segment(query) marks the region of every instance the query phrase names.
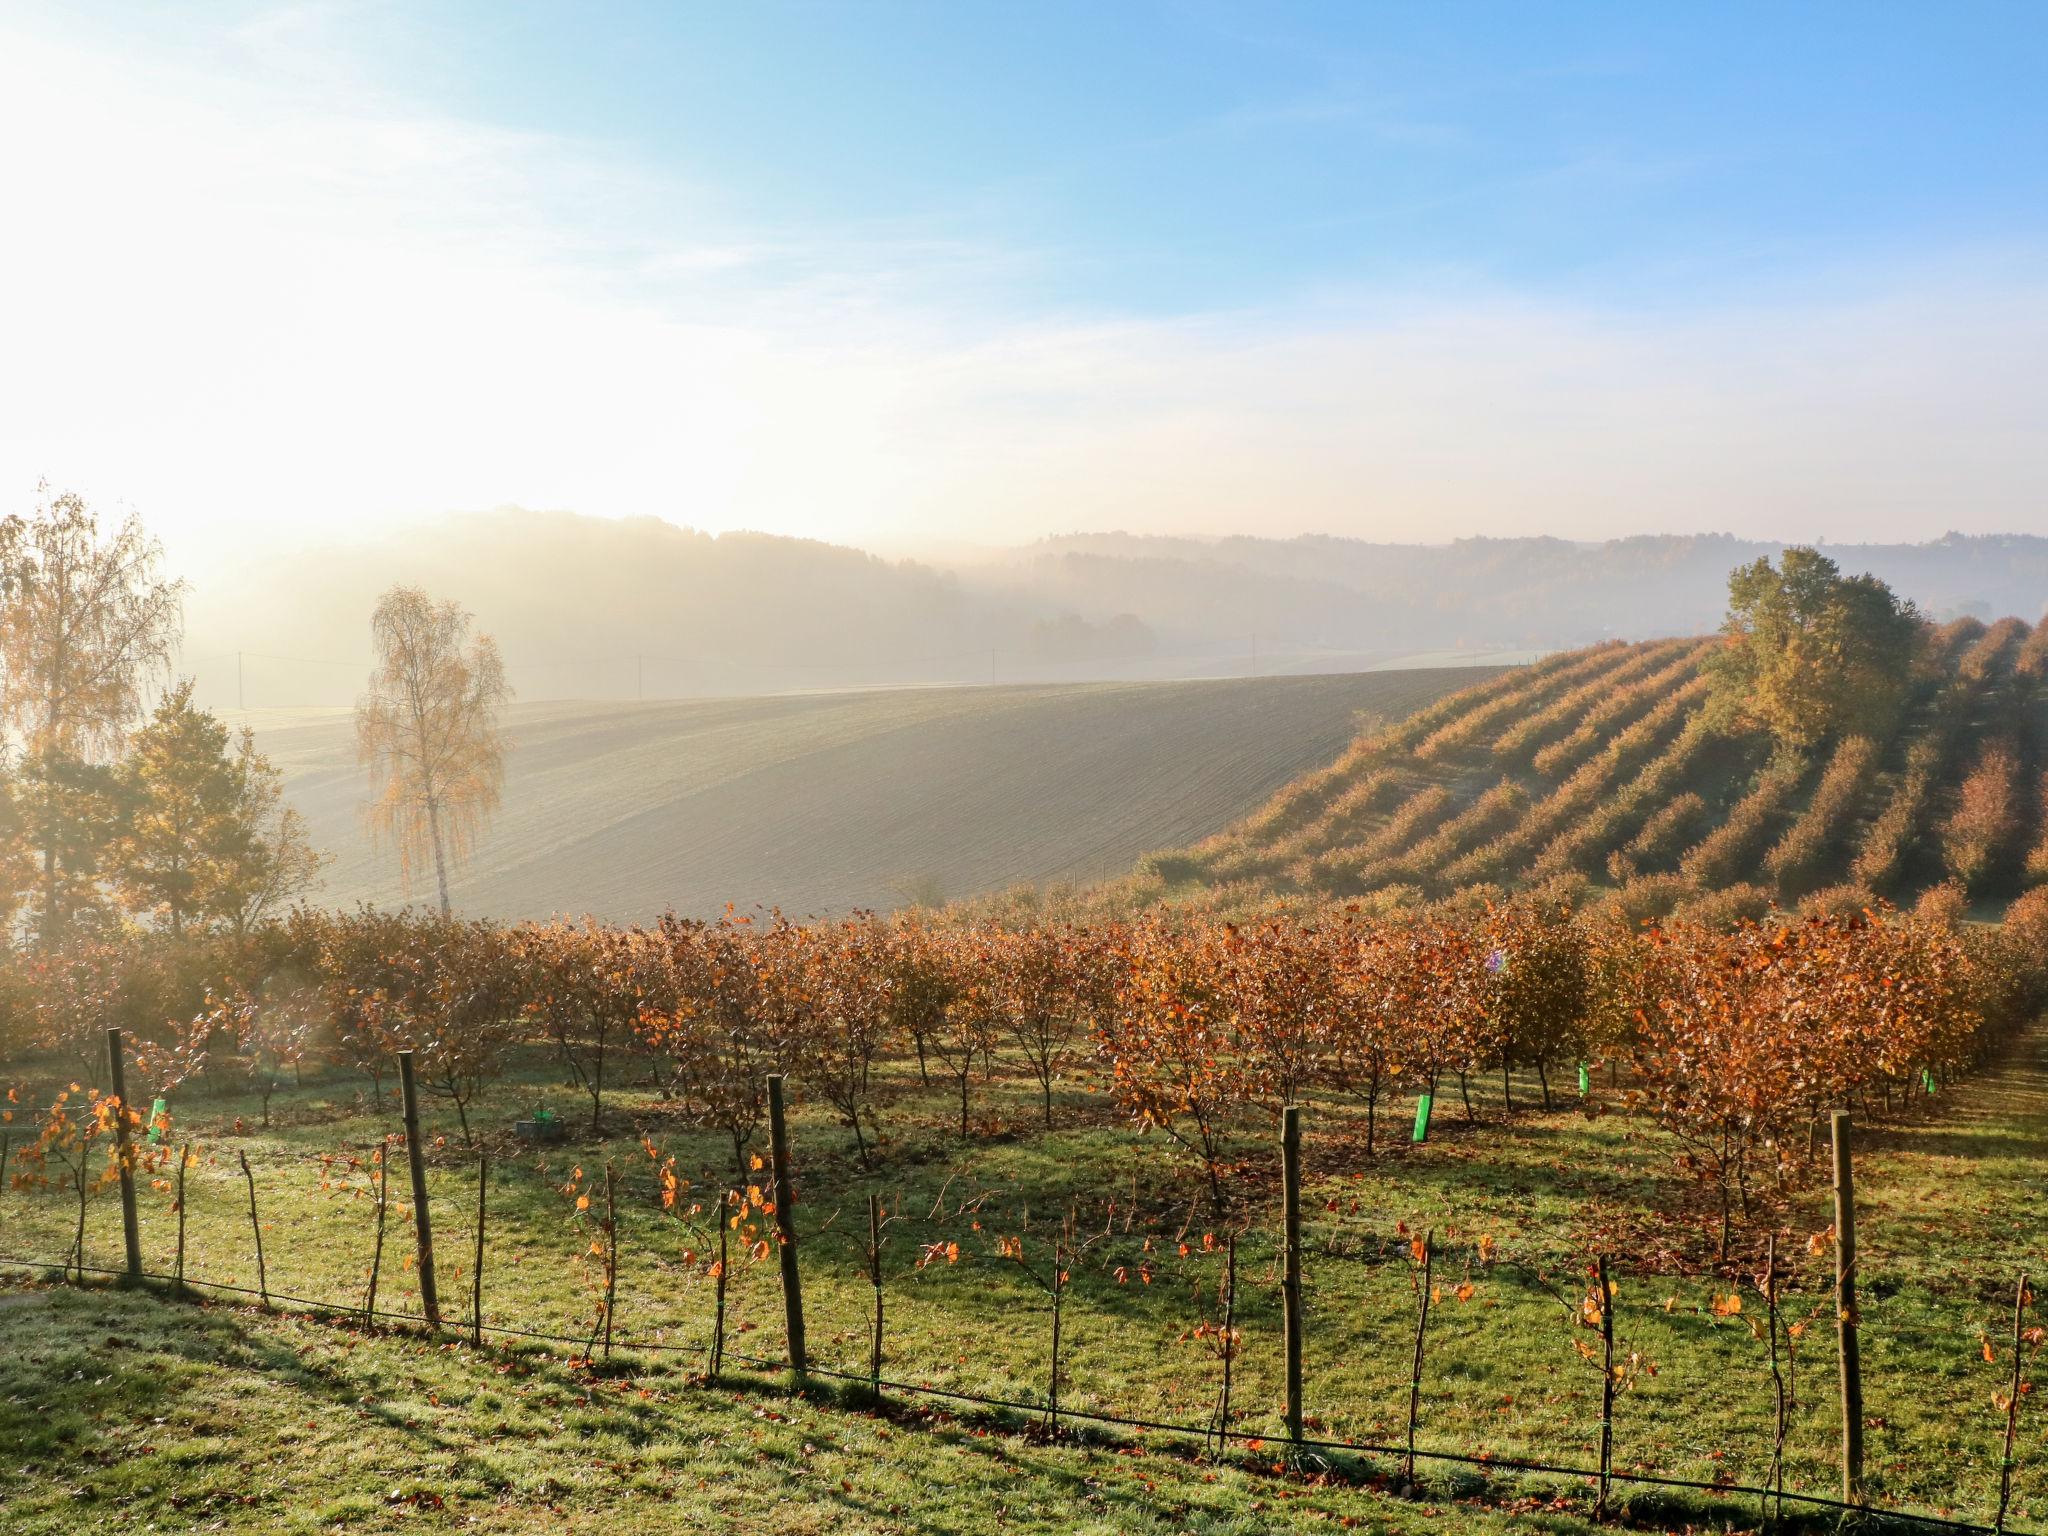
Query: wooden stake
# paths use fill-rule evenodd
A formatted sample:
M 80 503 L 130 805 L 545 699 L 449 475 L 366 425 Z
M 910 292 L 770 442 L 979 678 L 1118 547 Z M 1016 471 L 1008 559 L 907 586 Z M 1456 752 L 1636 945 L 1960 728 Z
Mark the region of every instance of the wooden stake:
M 263 1305 L 268 1307 L 267 1281 L 260 1222 L 258 1215 L 255 1186 L 252 1173 L 245 1152 L 238 1152 L 238 1156 L 247 1187 L 249 1208 L 258 1269 L 259 1295 Z
M 1849 1111 L 1835 1110 L 1831 1115 L 1836 1241 L 1836 1291 L 1842 1434 L 1843 1500 L 1856 1505 L 1863 1500 L 1863 1423 L 1856 1287 L 1855 1219 L 1851 1154 L 1852 1123 Z
M 434 1268 L 432 1236 L 423 1148 L 421 1138 L 413 1050 L 397 1052 L 400 1067 L 403 1113 L 414 1207 L 417 1259 L 422 1309 L 430 1327 L 438 1328 L 441 1322 Z
M 617 1254 L 616 1177 L 614 1163 L 608 1158 L 605 1168 L 607 1254 L 606 1259 L 606 1288 L 603 1327 L 603 1357 L 609 1361 L 612 1351 L 613 1319 L 616 1298 Z
M 732 1210 L 732 1196 L 729 1192 L 721 1201 L 719 1228 L 719 1257 L 715 1278 L 714 1323 L 706 1378 L 714 1381 L 720 1376 L 725 1336 L 727 1279 L 729 1267 L 729 1235 Z
M 1613 1362 L 1613 1290 L 1609 1278 L 1607 1256 L 1601 1253 L 1596 1261 L 1596 1282 L 1599 1288 L 1599 1302 L 1603 1351 L 1603 1386 L 1599 1451 L 1599 1482 L 1595 1513 L 1595 1521 L 1604 1520 L 1611 1482 L 1612 1429 L 1615 1380 Z
M 868 1198 L 869 1220 L 868 1268 L 873 1302 L 873 1321 L 870 1364 L 871 1392 L 879 1398 L 883 1350 L 884 1300 L 880 1259 L 881 1231 L 880 1201 L 878 1195 L 871 1193 Z
M 2015 1289 L 2012 1338 L 2012 1362 L 1995 1530 L 2003 1533 L 2010 1496 L 2019 1403 L 2022 1394 L 2023 1320 L 2028 1297 L 2027 1276 L 2023 1271 Z
M 176 1290 L 182 1293 L 184 1289 L 186 1214 L 186 1173 L 189 1143 L 182 1143 L 179 1148 L 175 1190 L 177 1228 L 174 1273 L 174 1283 Z
M 1784 1446 L 1787 1438 L 1788 1394 L 1786 1380 L 1780 1368 L 1778 1345 L 1780 1322 L 1779 1318 L 1775 1253 L 1775 1232 L 1767 1235 L 1767 1253 L 1765 1293 L 1769 1331 L 1770 1361 L 1774 1388 L 1775 1410 L 1773 1452 L 1767 1487 L 1776 1493 L 1776 1505 L 1772 1519 L 1774 1524 L 1782 1520 Z
M 1225 1258 L 1223 1335 L 1221 1340 L 1222 1356 L 1222 1381 L 1217 1416 L 1217 1433 L 1215 1455 L 1220 1457 L 1228 1443 L 1235 1348 L 1236 1252 L 1237 1235 L 1233 1231 L 1227 1239 Z
M 1298 1444 L 1303 1438 L 1302 1326 L 1300 1231 L 1300 1106 L 1289 1104 L 1282 1110 L 1283 1246 L 1282 1293 L 1285 1376 L 1285 1424 L 1289 1440 Z
M 11 1148 L 11 1132 L 0 1131 L 0 1194 L 4 1194 L 7 1188 L 6 1173 L 9 1152 Z
M 488 1173 L 488 1155 L 479 1153 L 475 1248 L 472 1277 L 472 1342 L 474 1348 L 482 1348 L 482 1280 L 485 1246 L 486 1200 Z
M 1411 1486 L 1414 1481 L 1415 1445 L 1420 1403 L 1420 1392 L 1427 1320 L 1430 1307 L 1433 1269 L 1434 1239 L 1433 1229 L 1425 1233 L 1421 1288 L 1411 1367 L 1411 1389 L 1406 1428 L 1406 1450 L 1405 1479 Z
M 790 1370 L 800 1378 L 807 1373 L 807 1358 L 800 1276 L 793 1211 L 794 1200 L 784 1102 L 784 1075 L 778 1073 L 767 1075 L 775 1207 Z
M 130 1142 L 130 1108 L 125 1081 L 125 1066 L 122 1029 L 110 1026 L 106 1031 L 110 1087 L 117 1104 L 114 1123 L 125 1254 L 125 1284 L 140 1283 L 143 1272 L 134 1176 L 133 1154 Z
M 379 1179 L 376 1207 L 375 1241 L 364 1312 L 365 1327 L 374 1331 L 376 1324 L 376 1300 L 388 1205 L 388 1187 L 389 1149 L 388 1142 L 379 1145 L 377 1163 Z
M 1064 1295 L 1068 1276 L 1066 1267 L 1073 1233 L 1073 1222 L 1071 1213 L 1063 1224 L 1053 1252 L 1051 1336 L 1051 1355 L 1048 1406 L 1048 1429 L 1053 1436 L 1058 1434 L 1059 1401 L 1063 1308 Z

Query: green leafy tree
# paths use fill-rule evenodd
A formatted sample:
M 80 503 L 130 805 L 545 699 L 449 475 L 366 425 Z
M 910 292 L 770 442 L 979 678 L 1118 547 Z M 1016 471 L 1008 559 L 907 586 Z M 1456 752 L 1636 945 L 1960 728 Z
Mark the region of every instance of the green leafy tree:
M 123 907 L 161 920 L 174 936 L 193 926 L 229 925 L 237 932 L 309 887 L 319 867 L 297 813 L 282 804 L 280 775 L 256 749 L 247 729 L 235 737 L 213 713 L 194 707 L 190 681 L 175 686 L 134 738 L 117 774 L 122 824 L 109 869 Z
M 193 705 L 190 680 L 175 685 L 134 738 L 118 772 L 123 804 L 122 830 L 114 849 L 111 874 L 122 905 L 131 911 L 160 918 L 175 937 L 216 909 L 227 870 L 251 857 L 253 836 L 239 815 L 241 797 L 236 766 L 228 754 L 229 732 L 216 716 Z
M 1872 575 L 1844 577 L 1834 562 L 1810 548 L 1796 546 L 1785 549 L 1776 568 L 1765 558 L 1731 572 L 1724 647 L 1707 663 L 1713 681 L 1712 712 L 1717 724 L 1764 728 L 1788 751 L 1805 753 L 1824 740 L 1849 732 L 1881 737 L 1899 712 L 1909 661 L 1920 647 L 1923 628 L 1920 613 Z
M 122 821 L 121 788 L 114 765 L 86 761 L 60 749 L 25 755 L 13 779 L 9 820 L 14 836 L 4 861 L 25 878 L 22 886 L 31 926 L 43 944 L 57 943 L 76 931 L 97 932 L 108 916 L 104 875 Z

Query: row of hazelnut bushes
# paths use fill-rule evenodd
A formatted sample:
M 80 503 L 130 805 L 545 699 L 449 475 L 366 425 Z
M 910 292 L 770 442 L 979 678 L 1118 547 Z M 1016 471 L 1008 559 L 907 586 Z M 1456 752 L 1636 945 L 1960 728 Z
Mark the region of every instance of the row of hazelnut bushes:
M 1526 794 L 1490 791 L 1410 854 L 1400 852 L 1410 839 L 1428 830 L 1431 819 L 1448 808 L 1449 794 L 1426 787 L 1413 792 L 1379 833 L 1345 848 L 1371 818 L 1386 809 L 1406 781 L 1388 768 L 1369 774 L 1338 796 L 1319 817 L 1260 853 L 1244 851 L 1213 866 L 1218 877 L 1270 873 L 1282 867 L 1295 869 L 1298 881 L 1316 888 L 1365 889 L 1412 877 L 1469 849 L 1526 806 Z M 1507 691 L 1459 714 L 1422 740 L 1413 755 L 1426 760 L 1483 737 L 1485 730 L 1507 716 L 1526 713 L 1534 702 L 1560 688 L 1570 689 L 1567 698 L 1606 693 L 1670 652 L 1672 641 L 1632 647 L 1614 641 L 1577 654 L 1579 659 L 1524 687 Z
M 1457 715 L 1416 744 L 1412 755 L 1420 761 L 1432 761 L 1449 751 L 1477 742 L 1504 721 L 1544 705 L 1562 690 L 1611 682 L 1615 673 L 1626 669 L 1636 648 L 1617 641 L 1603 643 L 1579 654 L 1579 659 L 1564 667 L 1557 668 Z
M 1413 786 L 1407 774 L 1393 767 L 1373 770 L 1334 800 L 1323 814 L 1288 837 L 1269 846 L 1263 854 L 1271 869 L 1281 869 L 1332 847 L 1346 844 L 1366 832 L 1374 820 L 1393 808 Z
M 2023 877 L 2029 883 L 2048 883 L 2048 771 L 2043 771 L 2036 787 L 2036 812 L 2038 831 L 2038 838 L 2024 860 Z
M 1448 816 L 1455 800 L 1450 791 L 1441 785 L 1429 785 L 1417 791 L 1399 805 L 1385 825 L 1365 841 L 1352 847 L 1335 849 L 1309 857 L 1306 882 L 1318 890 L 1360 889 L 1359 872 L 1401 851 L 1428 834 Z
M 1700 887 L 1727 884 L 1751 869 L 1775 819 L 1790 803 L 1806 776 L 1806 764 L 1799 762 L 1770 764 L 1759 774 L 1751 791 L 1735 804 L 1723 820 L 1680 859 L 1680 871 Z
M 1637 877 L 1644 869 L 1675 860 L 1704 820 L 1707 810 L 1706 802 L 1698 792 L 1686 791 L 1671 799 L 1649 817 L 1631 839 L 1607 858 L 1609 878 L 1621 884 Z
M 1531 807 L 1528 815 L 1502 836 L 1460 858 L 1442 871 L 1443 882 L 1456 886 L 1494 880 L 1511 871 L 1513 865 L 1536 854 L 1575 819 L 1583 816 L 1616 781 L 1634 772 L 1664 749 L 1670 737 L 1683 726 L 1688 714 L 1703 703 L 1709 681 L 1697 675 L 1617 736 L 1547 797 Z
M 1909 746 L 1903 772 L 1886 804 L 1867 827 L 1851 867 L 1851 880 L 1881 893 L 1896 881 L 1906 858 L 1931 819 L 1937 790 L 1960 732 L 1975 708 L 2002 677 L 2017 676 L 2006 667 L 2018 658 L 2025 626 L 2010 620 L 1989 628 L 1978 627 L 1977 638 L 1964 649 L 1948 680 L 1941 684 L 1931 707 L 1927 727 Z M 1952 653 L 1969 633 L 1960 622 L 1937 633 L 1929 649 L 1937 658 L 1944 649 Z
M 1635 684 L 1614 694 L 1609 700 L 1592 710 L 1570 734 L 1537 752 L 1532 763 L 1537 773 L 1555 780 L 1569 774 L 1600 749 L 1601 745 L 1649 710 L 1697 670 L 1700 657 L 1696 646 Z
M 1764 869 L 1785 897 L 1797 897 L 1821 885 L 1831 861 L 1842 852 L 1846 834 L 1873 781 L 1880 756 L 1878 744 L 1867 736 L 1845 736 L 1836 747 L 1804 811 L 1764 857 Z
M 1537 874 L 1545 876 L 1576 870 L 1589 874 L 1601 867 L 1607 855 L 1678 788 L 1714 737 L 1703 714 L 1693 714 L 1674 739 L 1619 790 L 1594 804 L 1578 822 L 1563 829 L 1548 843 L 1534 865 Z
M 1400 884 L 1428 887 L 1437 871 L 1506 829 L 1527 812 L 1529 794 L 1513 781 L 1503 781 L 1484 792 L 1462 811 L 1412 847 L 1355 870 L 1353 877 L 1361 888 L 1368 889 Z
M 2002 857 L 2026 826 L 2022 798 L 2022 760 L 2017 739 L 2009 734 L 1985 741 L 1957 791 L 1953 811 L 1940 827 L 1940 850 L 1948 873 L 1968 890 L 1980 892 L 1990 877 L 2000 872 Z
M 1629 686 L 1700 644 L 1692 638 L 1660 642 L 1640 648 L 1637 656 L 1626 667 L 1605 678 L 1576 689 L 1538 713 L 1532 714 L 1501 735 L 1491 747 L 1496 760 L 1506 766 L 1527 766 L 1536 754 L 1557 739 L 1575 732 L 1589 712 L 1601 710 L 1615 697 L 1615 688 Z
M 1190 859 L 1205 871 L 1253 846 L 1270 845 L 1297 833 L 1325 812 L 1351 785 L 1409 749 L 1458 716 L 1581 661 L 1584 651 L 1558 652 L 1521 667 L 1507 669 L 1493 677 L 1449 695 L 1399 721 L 1362 734 L 1332 764 L 1284 785 L 1258 810 L 1233 827 L 1191 850 Z M 1620 642 L 1605 642 L 1600 650 L 1616 649 Z

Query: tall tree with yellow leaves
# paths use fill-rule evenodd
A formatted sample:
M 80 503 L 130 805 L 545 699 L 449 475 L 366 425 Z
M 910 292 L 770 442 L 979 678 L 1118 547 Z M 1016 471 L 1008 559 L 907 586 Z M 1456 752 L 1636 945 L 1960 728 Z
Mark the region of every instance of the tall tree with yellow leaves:
M 494 639 L 485 635 L 470 636 L 472 616 L 453 601 L 434 601 L 421 589 L 400 585 L 379 599 L 371 624 L 377 665 L 356 712 L 358 755 L 380 791 L 367 813 L 374 834 L 396 846 L 406 889 L 429 856 L 434 869 L 441 912 L 449 913 L 448 865 L 467 857 L 484 822 L 500 803 L 506 745 L 498 723 L 499 711 L 512 695 Z
M 46 941 L 66 931 L 76 907 L 96 899 L 99 857 L 113 826 L 108 803 L 110 766 L 143 708 L 146 688 L 167 673 L 182 632 L 183 582 L 161 578 L 161 548 L 132 514 L 109 533 L 79 495 L 68 492 L 42 501 L 30 516 L 0 520 L 0 711 L 20 756 L 15 788 L 24 819 L 22 835 L 39 863 L 34 885 L 37 927 Z

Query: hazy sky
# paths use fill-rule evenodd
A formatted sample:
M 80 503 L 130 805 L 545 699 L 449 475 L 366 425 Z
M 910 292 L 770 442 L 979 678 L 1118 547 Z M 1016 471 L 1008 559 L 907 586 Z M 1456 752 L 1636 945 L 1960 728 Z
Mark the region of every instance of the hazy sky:
M 139 510 L 191 559 L 215 532 L 343 533 L 439 510 L 516 503 L 887 544 L 1006 541 L 1072 528 L 1349 533 L 1402 540 L 1539 530 L 1580 537 L 1708 528 L 1773 537 L 1929 537 L 1949 528 L 2048 530 L 2048 11 L 2031 5 L 1533 5 L 573 4 L 0 4 L 0 506 L 26 507 L 39 476 Z

